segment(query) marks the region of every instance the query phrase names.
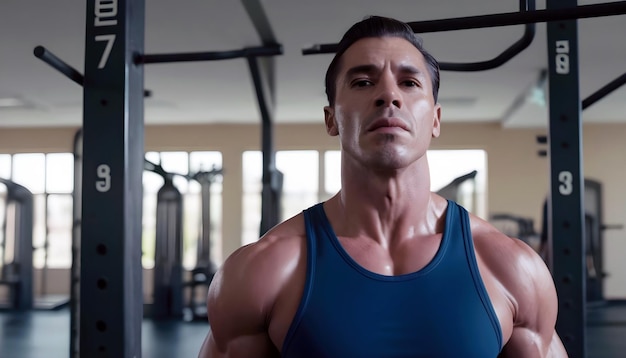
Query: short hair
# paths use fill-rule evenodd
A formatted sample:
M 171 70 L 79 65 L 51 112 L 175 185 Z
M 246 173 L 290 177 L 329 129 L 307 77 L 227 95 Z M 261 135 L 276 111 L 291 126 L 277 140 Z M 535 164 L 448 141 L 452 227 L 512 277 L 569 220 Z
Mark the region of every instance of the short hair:
M 440 78 L 439 65 L 436 59 L 424 49 L 421 38 L 416 35 L 408 24 L 391 18 L 378 16 L 370 16 L 353 25 L 344 35 L 338 45 L 336 53 L 327 70 L 325 78 L 326 93 L 329 105 L 333 106 L 335 101 L 336 89 L 336 82 L 339 71 L 341 57 L 346 50 L 353 44 L 359 40 L 365 38 L 388 37 L 396 37 L 405 39 L 421 52 L 425 59 L 431 79 L 433 96 L 435 103 L 437 103 Z

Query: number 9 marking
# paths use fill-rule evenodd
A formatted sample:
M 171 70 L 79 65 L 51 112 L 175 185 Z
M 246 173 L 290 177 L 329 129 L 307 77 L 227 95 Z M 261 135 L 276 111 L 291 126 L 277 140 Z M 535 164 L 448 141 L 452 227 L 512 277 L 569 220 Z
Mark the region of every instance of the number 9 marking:
M 560 194 L 565 195 L 569 195 L 572 193 L 573 189 L 572 180 L 573 182 L 573 176 L 571 172 L 567 171 L 563 171 L 559 173 L 558 178 L 559 182 L 561 182 L 561 186 L 560 184 L 559 189 Z
M 97 167 L 97 177 L 101 179 L 96 181 L 96 189 L 100 192 L 109 192 L 111 185 L 111 181 L 110 168 L 107 164 L 102 164 Z

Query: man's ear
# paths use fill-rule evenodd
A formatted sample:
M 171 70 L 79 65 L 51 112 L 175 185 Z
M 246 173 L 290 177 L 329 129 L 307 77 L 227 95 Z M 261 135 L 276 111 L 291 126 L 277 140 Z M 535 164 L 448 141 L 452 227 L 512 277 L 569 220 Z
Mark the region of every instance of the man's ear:
M 441 128 L 440 129 L 441 111 L 441 104 L 437 103 L 434 108 L 433 127 L 432 133 L 432 137 L 435 138 L 439 137 Z
M 329 106 L 325 106 L 324 109 L 325 124 L 327 132 L 330 136 L 337 136 L 339 133 L 335 118 L 334 108 Z

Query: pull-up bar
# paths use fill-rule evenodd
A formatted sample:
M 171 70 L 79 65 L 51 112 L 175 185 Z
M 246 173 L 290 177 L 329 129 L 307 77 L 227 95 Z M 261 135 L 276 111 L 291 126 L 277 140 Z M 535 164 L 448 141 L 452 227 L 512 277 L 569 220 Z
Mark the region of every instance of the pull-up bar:
M 140 64 L 163 63 L 180 62 L 205 61 L 225 60 L 238 58 L 259 57 L 281 55 L 283 52 L 282 46 L 278 44 L 277 44 L 258 47 L 250 47 L 239 50 L 204 52 L 178 53 L 167 54 L 137 55 L 135 59 L 135 63 Z
M 568 8 L 527 11 L 465 17 L 447 19 L 412 22 L 406 23 L 417 33 L 426 33 L 470 29 L 508 26 L 533 23 L 557 21 L 588 18 L 610 16 L 626 14 L 626 1 L 620 1 L 618 2 L 584 5 Z M 314 54 L 331 53 L 336 52 L 336 44 L 319 44 L 307 49 L 302 50 L 304 55 Z

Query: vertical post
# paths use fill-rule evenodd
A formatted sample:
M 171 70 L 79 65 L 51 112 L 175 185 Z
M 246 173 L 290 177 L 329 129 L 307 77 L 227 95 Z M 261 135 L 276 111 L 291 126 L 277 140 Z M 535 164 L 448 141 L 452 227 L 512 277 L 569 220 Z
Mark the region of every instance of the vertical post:
M 584 233 L 582 149 L 582 128 L 579 92 L 577 20 L 551 22 L 547 24 L 549 67 L 549 131 L 551 178 L 549 209 L 550 239 L 552 246 L 552 255 L 551 266 L 559 299 L 559 314 L 557 322 L 557 330 L 570 357 L 585 357 L 586 289 L 586 277 L 584 269 Z M 577 6 L 577 0 L 547 0 L 547 9 L 561 9 Z
M 282 174 L 277 169 L 275 165 L 275 154 L 273 146 L 273 126 L 272 115 L 274 107 L 274 58 L 270 57 L 262 58 L 260 61 L 257 57 L 251 56 L 247 58 L 256 94 L 262 121 L 262 143 L 263 163 L 262 180 L 263 184 L 262 189 L 262 210 L 260 232 L 261 236 L 272 227 L 277 224 L 280 219 L 280 200 L 282 188 Z
M 80 330 L 80 357 L 141 358 L 142 287 L 141 244 L 142 173 L 144 160 L 143 117 L 143 68 L 134 64 L 134 57 L 143 52 L 144 32 L 144 0 L 91 0 L 87 1 L 84 92 L 82 215 L 81 239 Z

